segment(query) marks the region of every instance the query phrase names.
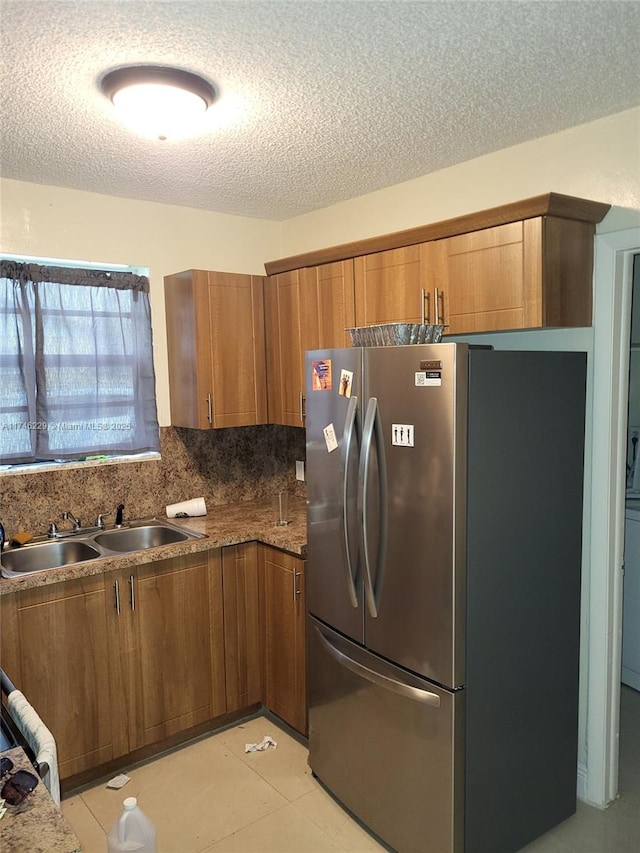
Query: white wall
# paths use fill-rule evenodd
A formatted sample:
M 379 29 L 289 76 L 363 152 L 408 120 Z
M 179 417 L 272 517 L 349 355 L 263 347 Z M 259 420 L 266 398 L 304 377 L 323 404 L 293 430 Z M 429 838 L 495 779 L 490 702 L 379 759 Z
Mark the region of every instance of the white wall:
M 0 252 L 11 254 L 144 266 L 150 269 L 150 288 L 159 421 L 161 426 L 170 425 L 170 418 L 163 282 L 164 275 L 191 268 L 209 269 L 264 275 L 264 260 L 279 255 L 281 240 L 281 223 L 215 213 L 174 206 L 125 199 L 4 179 L 0 183 Z
M 609 213 L 602 227 L 606 230 L 617 230 L 640 224 L 640 109 L 635 109 L 506 149 L 284 222 L 282 256 L 289 256 L 324 247 L 446 219 L 553 191 L 615 205 L 619 210 Z

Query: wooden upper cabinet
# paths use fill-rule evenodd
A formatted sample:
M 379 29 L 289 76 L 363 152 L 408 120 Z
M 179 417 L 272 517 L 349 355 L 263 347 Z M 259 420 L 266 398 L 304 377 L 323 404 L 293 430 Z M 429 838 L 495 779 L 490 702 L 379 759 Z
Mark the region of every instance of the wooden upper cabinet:
M 337 348 L 350 345 L 350 336 L 345 330 L 355 325 L 355 302 L 353 261 L 345 261 L 307 268 L 300 270 L 302 322 L 301 326 L 303 349 Z
M 347 346 L 350 339 L 345 329 L 355 324 L 353 261 L 349 260 L 315 267 L 295 270 L 270 277 L 266 283 L 267 377 L 270 422 L 293 426 L 304 426 L 304 360 L 306 350 Z
M 358 257 L 354 261 L 356 303 L 356 324 L 360 326 L 391 322 L 423 322 L 430 312 L 431 279 L 432 265 L 430 258 L 431 244 L 424 243 Z
M 439 222 L 340 245 L 266 263 L 265 270 L 275 278 L 293 269 L 327 267 L 354 258 L 357 325 L 397 322 L 425 322 L 446 324 L 445 334 L 543 327 L 587 326 L 592 324 L 593 239 L 596 226 L 609 211 L 610 205 L 555 193 L 547 194 Z
M 554 217 L 537 217 L 436 241 L 431 245 L 431 298 L 438 304 L 441 321 L 447 324 L 446 334 L 530 328 L 592 325 L 593 224 Z
M 203 429 L 251 425 L 267 422 L 263 277 L 257 276 L 196 270 L 190 270 L 164 277 L 172 425 Z
M 304 381 L 301 323 L 302 317 L 300 298 L 300 271 L 296 270 L 268 278 L 266 285 L 267 372 L 269 422 L 292 426 L 304 427 L 303 403 Z

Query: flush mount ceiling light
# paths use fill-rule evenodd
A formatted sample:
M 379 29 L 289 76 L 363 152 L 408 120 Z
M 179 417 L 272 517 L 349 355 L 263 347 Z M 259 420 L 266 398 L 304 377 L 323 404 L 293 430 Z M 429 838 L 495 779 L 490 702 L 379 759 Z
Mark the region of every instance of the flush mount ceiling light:
M 177 68 L 157 66 L 129 66 L 108 72 L 101 80 L 101 90 L 111 101 L 125 124 L 133 130 L 150 138 L 163 140 L 185 136 L 194 131 L 198 122 L 215 99 L 215 89 L 200 76 Z

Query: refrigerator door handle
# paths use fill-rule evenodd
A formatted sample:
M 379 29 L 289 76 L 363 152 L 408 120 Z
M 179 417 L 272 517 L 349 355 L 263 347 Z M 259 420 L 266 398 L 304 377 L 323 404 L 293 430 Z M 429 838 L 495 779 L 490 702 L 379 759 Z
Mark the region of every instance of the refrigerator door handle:
M 372 618 L 377 618 L 379 605 L 380 591 L 382 587 L 383 571 L 386 558 L 388 515 L 387 501 L 388 497 L 386 461 L 384 449 L 384 438 L 377 398 L 371 397 L 368 402 L 363 431 L 359 476 L 359 502 L 361 515 L 365 577 L 365 590 L 368 609 Z M 368 483 L 372 446 L 375 445 L 378 464 L 379 514 L 378 547 L 376 557 L 375 575 L 372 577 L 369 552 L 368 499 Z
M 440 707 L 440 697 L 436 694 L 424 689 L 411 686 L 388 676 L 381 674 L 359 662 L 354 660 L 336 647 L 327 639 L 319 628 L 314 626 L 326 651 L 340 664 L 354 673 L 374 684 L 408 699 L 435 707 Z
M 359 604 L 355 584 L 355 579 L 351 557 L 351 548 L 349 539 L 348 508 L 349 463 L 351 452 L 351 447 L 356 429 L 357 417 L 357 407 L 358 399 L 355 395 L 350 398 L 347 411 L 344 432 L 343 487 L 343 541 L 345 550 L 346 560 L 348 592 L 351 603 L 354 608 L 358 608 Z

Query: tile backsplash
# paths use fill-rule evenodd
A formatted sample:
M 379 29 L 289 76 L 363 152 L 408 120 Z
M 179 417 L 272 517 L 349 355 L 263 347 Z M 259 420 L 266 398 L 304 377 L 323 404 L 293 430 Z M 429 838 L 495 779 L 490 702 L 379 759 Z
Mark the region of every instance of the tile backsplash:
M 58 522 L 63 511 L 70 511 L 85 524 L 91 524 L 98 514 L 112 512 L 119 503 L 125 503 L 125 518 L 141 518 L 164 514 L 166 505 L 204 495 L 208 507 L 263 498 L 283 489 L 304 497 L 306 484 L 295 480 L 295 460 L 305 459 L 305 433 L 303 429 L 273 425 L 213 430 L 197 430 L 169 427 L 160 428 L 161 460 L 101 464 L 32 473 L 0 475 L 0 518 L 8 535 L 21 530 L 44 534 L 52 520 Z

